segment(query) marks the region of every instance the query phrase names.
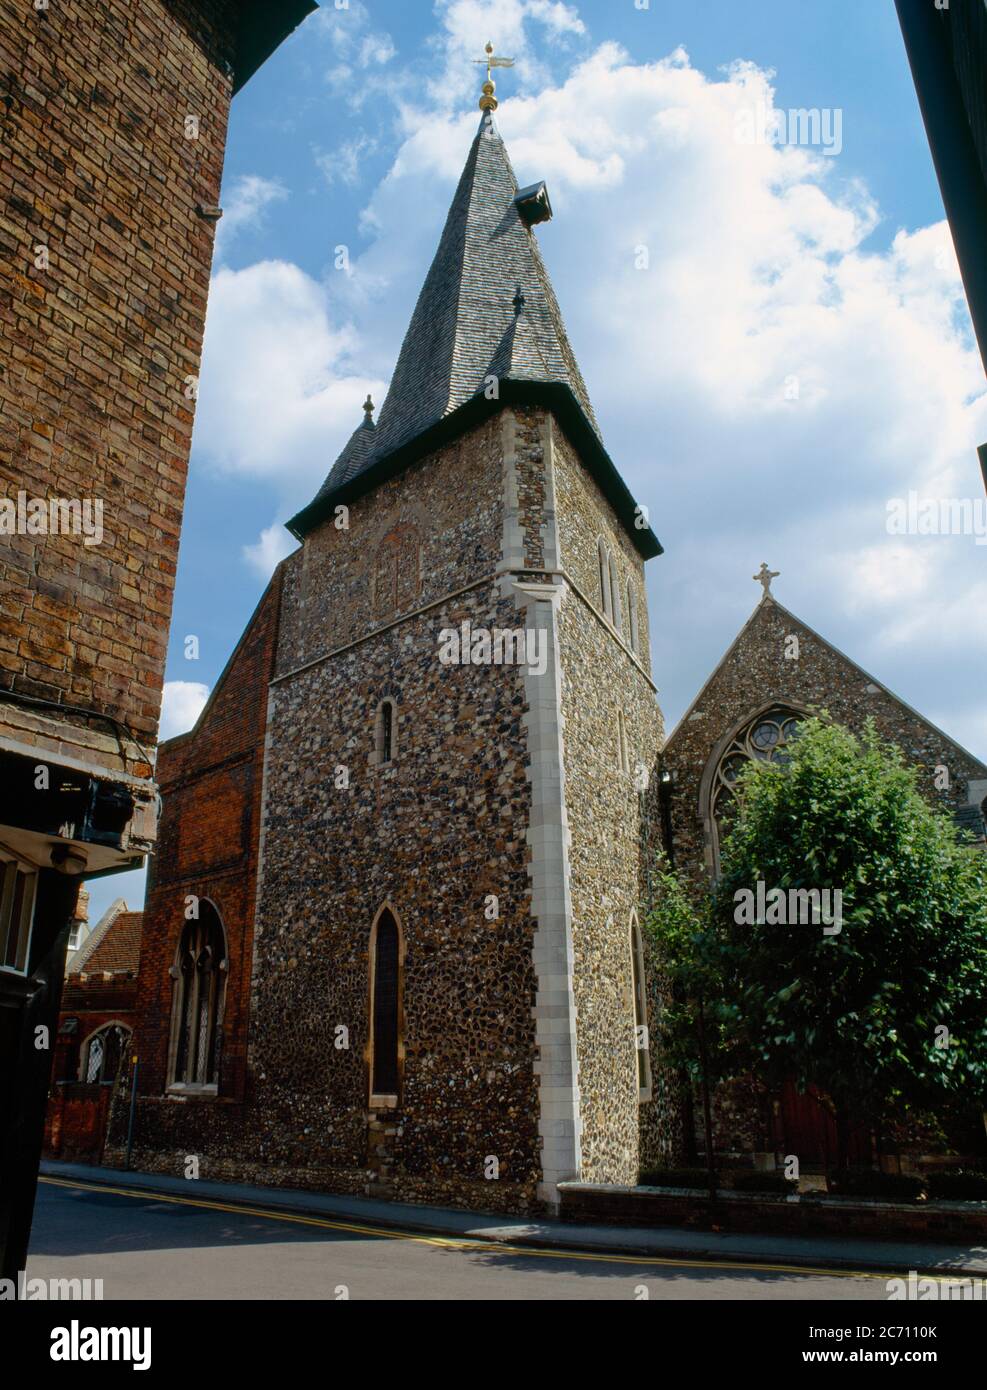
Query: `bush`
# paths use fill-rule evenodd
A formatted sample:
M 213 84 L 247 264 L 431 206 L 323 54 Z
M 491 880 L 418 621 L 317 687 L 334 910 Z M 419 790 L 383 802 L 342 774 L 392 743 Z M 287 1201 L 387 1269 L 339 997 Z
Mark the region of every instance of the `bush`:
M 733 1174 L 733 1188 L 737 1191 L 786 1195 L 798 1192 L 798 1179 L 787 1177 L 782 1171 L 746 1171 Z
M 944 1170 L 927 1175 L 927 1183 L 930 1198 L 941 1200 L 987 1200 L 987 1173 L 983 1172 L 958 1170 Z
M 639 1185 L 645 1186 L 701 1189 L 708 1190 L 709 1179 L 707 1170 L 695 1168 L 642 1170 L 639 1177 Z
M 847 1197 L 870 1197 L 899 1202 L 915 1202 L 923 1196 L 926 1184 L 924 1179 L 900 1174 L 890 1174 L 871 1168 L 848 1168 L 827 1173 L 828 1192 Z

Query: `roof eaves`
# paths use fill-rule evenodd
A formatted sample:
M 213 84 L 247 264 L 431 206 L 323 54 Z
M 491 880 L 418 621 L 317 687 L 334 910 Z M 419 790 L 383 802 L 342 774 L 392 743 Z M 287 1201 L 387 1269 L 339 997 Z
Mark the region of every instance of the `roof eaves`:
M 424 431 L 373 462 L 360 473 L 310 503 L 287 522 L 289 532 L 300 541 L 320 524 L 337 505 L 348 503 L 405 470 L 409 465 L 496 412 L 504 403 L 544 404 L 553 410 L 606 497 L 620 517 L 640 554 L 647 560 L 663 553 L 663 548 L 650 526 L 638 527 L 634 522 L 642 513 L 573 392 L 567 383 L 509 380 L 501 380 L 499 399 L 488 399 L 485 393 L 479 393 Z
M 314 0 L 279 0 L 278 5 L 271 5 L 269 0 L 242 0 L 236 8 L 234 23 L 235 53 L 232 95 L 237 93 L 297 26 L 318 7 Z

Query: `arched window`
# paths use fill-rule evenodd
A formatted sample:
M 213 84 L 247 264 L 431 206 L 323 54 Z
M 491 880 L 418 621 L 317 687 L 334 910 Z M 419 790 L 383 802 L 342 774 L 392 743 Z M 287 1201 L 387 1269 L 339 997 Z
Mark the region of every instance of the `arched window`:
M 600 583 L 600 595 L 601 609 L 605 617 L 612 618 L 612 596 L 609 552 L 602 537 L 598 539 L 598 556 Z
M 400 1088 L 401 970 L 401 940 L 398 925 L 390 909 L 384 907 L 378 916 L 371 933 L 370 973 L 370 1105 L 377 1108 L 395 1108 L 398 1104 Z
M 374 735 L 374 765 L 383 766 L 392 762 L 396 756 L 397 711 L 395 699 L 387 697 L 380 702 L 376 713 Z
M 97 1031 L 84 1043 L 81 1056 L 80 1079 L 88 1084 L 110 1084 L 115 1080 L 125 1055 L 131 1031 L 120 1024 L 108 1024 Z
M 628 577 L 627 584 L 627 606 L 629 638 L 631 648 L 635 655 L 639 655 L 640 645 L 638 618 L 637 596 L 632 579 Z
M 620 585 L 617 566 L 612 553 L 609 557 L 610 586 L 611 598 L 611 619 L 618 632 L 622 632 L 622 609 L 620 593 Z
M 180 1087 L 213 1088 L 218 1087 L 226 976 L 228 967 L 224 930 L 218 913 L 211 903 L 200 899 L 198 920 L 189 921 L 184 928 L 171 974 L 174 982 L 171 1085 Z
M 635 910 L 631 915 L 630 926 L 630 945 L 634 1000 L 634 1033 L 636 1053 L 639 1102 L 651 1101 L 652 1097 L 652 1081 L 647 1004 L 647 986 L 642 938 L 637 914 Z
M 738 809 L 736 782 L 743 767 L 750 761 L 784 763 L 789 760 L 791 743 L 798 737 L 799 722 L 804 716 L 787 707 L 778 705 L 770 707 L 749 720 L 728 742 L 720 756 L 709 787 L 709 816 L 713 839 L 714 871 L 718 873 L 719 845 L 731 826 Z

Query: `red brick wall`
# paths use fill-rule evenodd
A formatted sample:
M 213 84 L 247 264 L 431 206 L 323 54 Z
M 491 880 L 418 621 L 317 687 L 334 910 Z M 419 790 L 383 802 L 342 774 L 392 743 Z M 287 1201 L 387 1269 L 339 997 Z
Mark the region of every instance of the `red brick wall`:
M 84 1045 L 91 1035 L 107 1024 L 115 1022 L 133 1028 L 137 983 L 135 975 L 120 973 L 108 980 L 99 973 L 88 977 L 70 976 L 66 981 L 59 1018 L 59 1031 L 54 1041 L 52 1078 L 44 1130 L 44 1153 L 49 1157 L 99 1162 L 102 1154 L 113 1087 L 107 1084 L 87 1084 L 79 1080 L 79 1066 Z M 78 1021 L 76 1030 L 69 1035 L 61 1027 L 69 1017 Z
M 166 1086 L 172 991 L 170 972 L 185 922 L 185 900 L 190 894 L 212 901 L 226 929 L 229 965 L 223 1035 L 220 1097 L 244 1098 L 258 842 L 268 682 L 272 673 L 280 600 L 280 570 L 262 599 L 194 731 L 161 745 L 158 767 L 163 806 L 158 851 L 151 863 L 145 909 L 137 1005 L 136 1050 L 140 1058 L 140 1095 L 161 1096 Z
M 44 1153 L 48 1157 L 99 1163 L 105 1141 L 112 1090 L 111 1085 L 88 1085 L 56 1083 L 53 1087 L 46 1116 L 44 1139 Z
M 0 561 L 0 687 L 112 713 L 151 744 L 156 735 L 193 415 L 185 380 L 198 372 L 215 225 L 195 210 L 218 201 L 230 97 L 228 0 L 54 0 L 46 11 L 35 11 L 29 0 L 0 0 L 0 120 L 3 144 L 0 189 L 0 496 L 102 498 L 104 541 L 87 548 L 79 536 L 5 536 Z M 186 116 L 199 117 L 199 139 L 185 138 Z M 37 267 L 37 246 L 48 246 L 49 268 Z
M 107 982 L 99 978 L 90 978 L 82 984 L 72 977 L 66 982 L 59 1019 L 60 1030 L 55 1040 L 52 1076 L 54 1082 L 78 1081 L 81 1049 L 92 1034 L 109 1023 L 118 1022 L 129 1028 L 133 1028 L 137 986 L 136 977 L 121 976 Z M 78 1028 L 71 1034 L 62 1033 L 61 1026 L 68 1017 L 78 1019 Z

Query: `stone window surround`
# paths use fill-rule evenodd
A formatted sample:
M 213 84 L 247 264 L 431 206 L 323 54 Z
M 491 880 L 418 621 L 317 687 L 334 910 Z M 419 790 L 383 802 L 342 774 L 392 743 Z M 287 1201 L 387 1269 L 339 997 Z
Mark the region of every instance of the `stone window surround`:
M 723 756 L 730 745 L 744 730 L 772 711 L 782 707 L 790 710 L 792 716 L 811 717 L 811 709 L 797 701 L 773 698 L 749 710 L 726 731 L 718 740 L 707 760 L 700 780 L 697 809 L 698 818 L 703 827 L 707 869 L 714 882 L 719 874 L 719 847 L 717 829 L 712 813 L 712 798 L 715 786 L 716 774 Z
M 613 560 L 605 540 L 602 535 L 598 537 L 597 545 L 600 589 L 600 608 L 605 618 L 612 620 L 613 608 L 613 592 L 612 588 L 614 569 Z
M 396 763 L 398 756 L 398 730 L 399 718 L 397 698 L 392 694 L 387 694 L 380 699 L 374 711 L 372 728 L 373 736 L 373 745 L 370 763 L 371 770 L 382 772 L 392 767 Z M 384 707 L 389 707 L 391 713 L 390 736 L 390 755 L 386 760 L 382 757 L 384 737 Z
M 97 1037 L 114 1027 L 121 1029 L 126 1035 L 123 1047 L 124 1052 L 129 1051 L 133 1035 L 132 1027 L 121 1019 L 113 1018 L 93 1029 L 80 1045 L 79 1054 L 78 1080 L 86 1083 L 89 1060 L 90 1046 Z M 96 1084 L 110 1084 L 110 1081 L 103 1081 Z
M 610 617 L 615 630 L 619 635 L 623 636 L 623 617 L 620 593 L 621 588 L 617 564 L 612 552 L 608 552 L 610 579 L 609 588 L 610 592 L 611 610 Z
M 640 649 L 640 640 L 637 597 L 632 579 L 629 575 L 626 582 L 627 616 L 627 635 L 632 653 L 637 657 Z
M 597 542 L 598 565 L 601 603 L 599 610 L 617 635 L 624 641 L 623 606 L 621 596 L 621 585 L 618 564 L 604 536 L 599 535 Z M 631 581 L 628 577 L 627 584 L 629 594 Z
M 370 932 L 368 947 L 367 1039 L 364 1051 L 364 1058 L 367 1070 L 367 1082 L 368 1108 L 372 1111 L 392 1111 L 399 1108 L 403 1085 L 405 1062 L 405 1025 L 404 992 L 406 948 L 406 938 L 400 914 L 392 902 L 388 899 L 380 907 L 374 917 Z M 376 960 L 376 936 L 379 922 L 386 911 L 396 926 L 398 938 L 397 1023 L 397 1048 L 398 1094 L 374 1094 L 372 1087 L 373 1078 L 374 1016 L 374 987 Z
M 219 1086 L 218 1080 L 210 1082 L 187 1082 L 174 1080 L 178 1054 L 181 1004 L 181 991 L 178 987 L 179 969 L 178 963 L 186 930 L 190 920 L 184 921 L 176 947 L 173 964 L 169 969 L 169 975 L 172 980 L 172 999 L 167 1066 L 166 1094 L 175 1097 L 193 1096 L 212 1099 L 218 1098 Z M 222 997 L 217 1004 L 215 1025 L 220 1036 L 220 1057 L 222 1033 L 225 1022 L 225 1004 L 229 973 L 228 935 L 219 907 L 211 898 L 199 896 L 199 905 L 207 904 L 215 913 L 222 936 L 224 955 L 218 966 L 218 972 L 221 981 Z

